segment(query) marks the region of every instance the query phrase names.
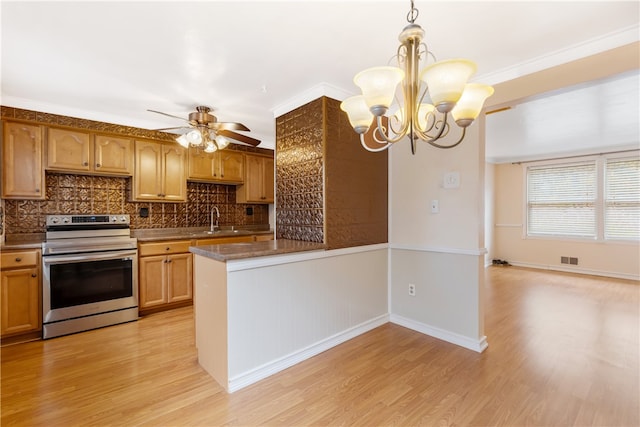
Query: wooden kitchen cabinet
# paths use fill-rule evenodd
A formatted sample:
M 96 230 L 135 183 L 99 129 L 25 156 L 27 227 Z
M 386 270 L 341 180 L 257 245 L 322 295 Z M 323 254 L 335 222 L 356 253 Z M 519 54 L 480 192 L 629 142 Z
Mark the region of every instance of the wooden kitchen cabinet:
M 3 122 L 2 161 L 2 197 L 9 199 L 45 199 L 46 194 L 45 187 L 45 175 L 43 167 L 43 137 L 44 127 L 37 125 L 31 125 L 13 122 Z
M 213 153 L 207 153 L 200 149 L 191 147 L 189 150 L 189 156 L 188 179 L 202 181 L 236 184 L 242 183 L 244 179 L 244 157 L 242 153 L 229 150 L 220 150 Z
M 35 250 L 27 251 L 11 251 L 0 254 L 0 307 L 2 313 L 0 323 L 0 333 L 4 343 L 6 337 L 31 333 L 38 335 L 42 328 L 41 311 L 40 251 Z
M 173 241 L 151 243 L 140 243 L 139 248 L 139 308 L 140 312 L 152 310 L 157 311 L 191 304 L 193 299 L 192 290 L 192 274 L 193 259 L 192 255 L 188 250 L 191 240 Z
M 47 134 L 47 154 L 46 169 L 79 173 L 117 175 L 130 176 L 133 172 L 133 141 L 130 139 L 61 128 L 49 128 Z
M 245 154 L 245 171 L 244 184 L 236 187 L 236 201 L 239 203 L 274 203 L 274 159 L 269 157 Z
M 186 156 L 187 151 L 176 143 L 168 144 L 149 141 L 135 141 L 135 168 L 133 178 L 133 186 L 132 199 L 143 201 L 172 201 L 179 202 L 186 201 L 187 188 L 186 183 Z
M 129 176 L 133 174 L 133 141 L 130 139 L 105 135 L 96 134 L 94 142 L 93 161 L 94 169 L 96 172 L 114 175 L 125 175 Z
M 47 135 L 46 168 L 50 170 L 72 171 L 79 172 L 88 172 L 91 170 L 90 157 L 90 150 L 91 136 L 89 132 L 55 128 L 48 128 Z

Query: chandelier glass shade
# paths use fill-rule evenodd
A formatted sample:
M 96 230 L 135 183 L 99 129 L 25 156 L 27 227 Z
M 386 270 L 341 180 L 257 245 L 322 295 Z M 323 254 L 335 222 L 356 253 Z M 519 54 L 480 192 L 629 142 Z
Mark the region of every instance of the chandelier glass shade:
M 399 66 L 384 66 L 369 68 L 355 75 L 354 82 L 363 93 L 346 99 L 341 104 L 341 109 L 347 113 L 351 125 L 360 138 L 363 148 L 374 152 L 381 151 L 408 136 L 411 143 L 412 154 L 415 154 L 416 140 L 422 140 L 438 148 L 451 148 L 457 146 L 464 138 L 466 129 L 479 115 L 486 99 L 493 94 L 493 88 L 487 85 L 467 82 L 477 69 L 475 63 L 466 59 L 451 59 L 438 61 L 423 42 L 424 30 L 414 22 L 419 14 L 412 0 L 407 19 L 409 23 L 399 35 L 400 45 L 394 58 Z M 448 120 L 450 114 L 455 124 L 462 129 L 459 139 L 448 144 L 435 142 L 448 135 L 450 126 Z M 381 146 L 373 148 L 365 143 L 365 135 L 374 124 L 374 130 L 370 136 Z M 434 62 L 419 70 L 420 62 L 426 62 L 430 57 Z M 400 85 L 401 101 L 398 95 L 398 85 Z
M 199 126 L 199 127 L 179 136 L 176 140 L 179 144 L 185 148 L 189 148 L 190 146 L 198 148 L 202 148 L 204 152 L 211 153 L 226 148 L 230 142 L 227 138 L 221 135 L 218 135 L 213 131 L 204 126 Z

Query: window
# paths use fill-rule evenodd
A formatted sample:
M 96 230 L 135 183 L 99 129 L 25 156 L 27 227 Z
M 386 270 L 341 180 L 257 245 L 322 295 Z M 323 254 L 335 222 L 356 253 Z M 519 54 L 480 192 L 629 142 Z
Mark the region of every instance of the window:
M 605 191 L 604 196 L 605 200 L 604 217 L 604 238 L 620 240 L 640 240 L 640 159 L 608 159 L 605 166 Z
M 535 236 L 583 238 L 598 240 L 640 240 L 640 159 L 636 157 L 619 158 L 611 157 L 602 158 L 572 163 L 536 165 L 527 167 L 527 236 Z

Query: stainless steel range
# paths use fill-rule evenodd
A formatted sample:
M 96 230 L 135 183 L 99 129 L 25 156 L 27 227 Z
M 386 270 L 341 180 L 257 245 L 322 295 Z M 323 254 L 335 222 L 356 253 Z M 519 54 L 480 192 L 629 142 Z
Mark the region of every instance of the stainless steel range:
M 130 237 L 130 219 L 128 215 L 47 215 L 46 220 L 46 240 L 43 244 L 43 335 L 44 339 L 131 321 L 138 320 L 138 287 L 137 240 Z

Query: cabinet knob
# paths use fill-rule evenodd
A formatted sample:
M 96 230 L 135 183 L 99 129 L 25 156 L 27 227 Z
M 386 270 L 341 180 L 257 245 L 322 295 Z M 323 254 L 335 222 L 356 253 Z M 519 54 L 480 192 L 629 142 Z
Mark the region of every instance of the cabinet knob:
M 170 249 L 170 247 L 166 247 L 166 249 L 164 250 L 169 251 Z
M 88 162 L 83 162 L 83 166 L 88 166 L 89 165 Z
M 97 168 L 100 168 L 101 166 L 100 162 L 99 164 L 98 162 L 96 165 Z
M 37 193 L 41 192 L 40 191 L 40 189 L 36 188 L 35 191 Z
M 31 275 L 32 278 L 36 278 L 37 276 L 37 274 L 33 273 Z
M 17 262 L 21 262 L 22 260 L 22 258 L 18 257 L 16 257 L 15 260 Z

